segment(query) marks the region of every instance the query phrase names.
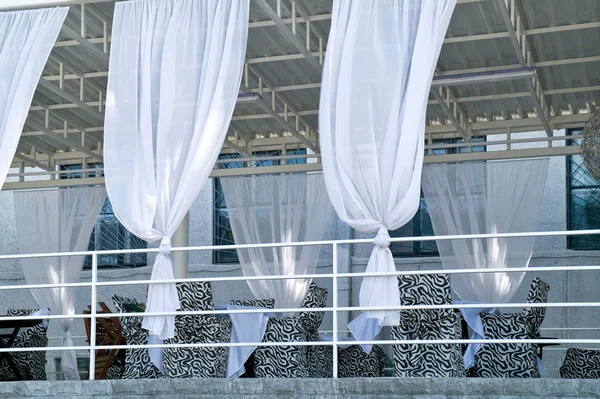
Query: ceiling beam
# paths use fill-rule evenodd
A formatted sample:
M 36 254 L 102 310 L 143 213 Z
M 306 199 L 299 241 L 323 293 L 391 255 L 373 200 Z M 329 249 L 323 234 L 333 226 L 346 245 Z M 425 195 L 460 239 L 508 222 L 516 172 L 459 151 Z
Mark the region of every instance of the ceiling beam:
M 109 56 L 93 44 L 89 42 L 86 38 L 82 37 L 79 33 L 69 27 L 66 24 L 62 26 L 61 31 L 63 33 L 80 44 L 86 51 L 91 56 L 101 63 L 101 65 L 107 68 L 109 63 Z
M 42 169 L 43 170 L 50 171 L 53 169 L 48 165 L 40 162 L 24 154 L 20 153 L 16 153 L 13 158 L 17 160 L 19 160 L 31 165 L 32 166 Z
M 102 113 L 93 108 L 89 106 L 78 98 L 62 89 L 58 86 L 44 79 L 40 79 L 39 85 L 47 89 L 60 96 L 66 100 L 77 105 L 81 109 L 102 123 L 104 121 L 104 117 Z
M 527 57 L 531 58 L 531 54 L 528 48 L 527 38 L 524 32 L 523 21 L 515 0 L 496 0 L 496 3 L 509 34 L 509 38 L 521 67 L 527 67 L 531 62 L 528 63 Z M 553 131 L 548 122 L 548 117 L 549 113 L 544 105 L 543 88 L 540 78 L 536 75 L 535 79 L 527 79 L 527 85 L 533 101 L 535 110 L 542 123 L 547 135 L 552 137 Z M 508 3 L 510 1 L 510 9 Z
M 84 146 L 79 144 L 74 140 L 68 137 L 62 136 L 53 132 L 53 131 L 37 123 L 32 121 L 28 121 L 27 124 L 36 129 L 44 133 L 50 137 L 54 140 L 68 146 L 85 154 L 88 156 L 98 160 L 98 161 L 103 162 L 103 157 Z
M 317 58 L 314 57 L 310 50 L 287 25 L 280 17 L 275 10 L 273 10 L 266 0 L 254 0 L 254 4 L 256 4 L 268 15 L 270 19 L 274 21 L 279 30 L 286 38 L 291 43 L 303 54 L 305 58 L 314 70 L 320 74 L 322 70 L 322 67 Z
M 243 156 L 247 158 L 251 158 L 252 156 L 244 149 L 231 141 L 226 139 L 224 143 L 225 146 L 233 150 Z
M 270 104 L 261 97 L 257 101 L 258 105 L 264 110 L 266 111 L 268 115 L 277 121 L 285 130 L 289 132 L 293 135 L 302 143 L 308 148 L 318 154 L 318 150 L 315 145 L 297 130 L 296 127 L 287 121 L 274 110 L 272 109 Z M 252 91 L 243 84 L 241 84 L 241 90 L 247 93 Z
M 463 139 L 468 140 L 468 136 L 465 130 L 457 118 L 457 105 L 456 101 L 452 101 L 450 92 L 446 88 L 446 99 L 442 98 L 443 92 L 441 91 L 445 88 L 439 88 L 439 91 L 433 88 L 430 91 L 436 99 L 438 104 L 446 115 L 456 130 L 463 138 Z M 453 106 L 453 110 L 450 109 L 451 104 Z

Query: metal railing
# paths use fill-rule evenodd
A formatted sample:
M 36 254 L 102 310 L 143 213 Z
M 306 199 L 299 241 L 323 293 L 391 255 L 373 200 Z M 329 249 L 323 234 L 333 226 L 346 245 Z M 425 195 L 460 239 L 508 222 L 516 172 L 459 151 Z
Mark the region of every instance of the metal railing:
M 91 319 L 90 345 L 68 347 L 72 350 L 89 351 L 89 379 L 93 380 L 95 375 L 95 352 L 100 349 L 161 348 L 232 347 L 265 346 L 333 346 L 333 377 L 338 377 L 338 350 L 339 344 L 338 312 L 378 310 L 450 309 L 471 308 L 511 308 L 540 307 L 553 308 L 600 307 L 600 302 L 512 303 L 425 305 L 367 307 L 359 306 L 339 306 L 338 280 L 342 278 L 373 277 L 411 275 L 490 273 L 523 272 L 599 271 L 600 265 L 534 267 L 480 269 L 447 269 L 398 271 L 381 273 L 358 272 L 339 273 L 338 268 L 338 245 L 372 243 L 372 239 L 346 239 L 288 243 L 277 243 L 246 245 L 175 247 L 171 251 L 199 251 L 250 248 L 270 248 L 325 245 L 332 246 L 332 272 L 300 275 L 205 277 L 167 280 L 134 280 L 98 281 L 98 256 L 133 253 L 157 253 L 159 248 L 136 249 L 132 250 L 88 251 L 57 253 L 0 255 L 0 260 L 88 255 L 92 257 L 91 281 L 75 283 L 0 285 L 0 291 L 68 287 L 91 287 L 91 314 L 77 313 L 73 315 L 54 315 L 42 316 L 46 320 L 63 319 Z M 332 306 L 323 308 L 296 308 L 276 309 L 282 313 L 311 312 L 332 312 L 332 341 L 292 342 L 260 342 L 218 343 L 122 345 L 96 345 L 96 318 L 121 317 L 141 317 L 141 313 L 123 313 L 97 314 L 96 306 L 99 287 L 140 285 L 185 282 L 227 282 L 259 280 L 308 279 L 332 278 Z M 351 341 L 351 345 L 372 344 L 446 344 L 493 343 L 572 344 L 600 344 L 600 339 L 580 338 L 541 339 L 460 339 Z M 527 237 L 549 237 L 600 234 L 600 230 L 579 230 L 577 231 L 537 232 L 411 237 L 391 238 L 391 242 Z M 233 310 L 178 311 L 174 312 L 145 312 L 145 316 L 201 315 L 264 313 L 264 309 L 239 309 Z M 63 351 L 65 346 L 48 346 L 25 348 L 0 348 L 0 352 Z M 0 320 L 38 320 L 41 316 L 1 316 Z M 595 331 L 600 329 L 592 327 L 556 328 L 565 331 Z M 551 331 L 551 327 L 542 329 Z

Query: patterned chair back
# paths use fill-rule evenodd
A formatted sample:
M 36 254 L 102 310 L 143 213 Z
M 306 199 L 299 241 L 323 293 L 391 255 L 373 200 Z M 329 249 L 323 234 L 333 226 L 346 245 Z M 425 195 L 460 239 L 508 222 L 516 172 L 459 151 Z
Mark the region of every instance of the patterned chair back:
M 325 308 L 327 301 L 328 293 L 327 289 L 319 287 L 313 282 L 310 285 L 302 305 L 302 308 Z M 305 326 L 309 334 L 317 334 L 324 316 L 324 312 L 303 312 L 298 315 L 298 317 Z
M 594 379 L 600 378 L 600 351 L 576 348 L 568 348 L 566 354 L 565 358 L 560 370 L 560 374 L 561 378 Z
M 426 275 L 402 275 L 398 276 L 398 284 L 400 292 L 401 303 L 403 306 L 420 305 L 443 305 L 452 303 L 452 298 L 449 274 L 428 274 Z
M 530 307 L 532 308 L 527 308 L 523 311 L 523 315 L 526 319 L 529 326 L 532 337 L 539 337 L 540 333 L 539 329 L 544 320 L 546 312 L 546 307 Z M 536 277 L 532 282 L 530 288 L 527 301 L 530 303 L 547 303 L 549 289 L 550 289 L 549 285 L 538 277 Z

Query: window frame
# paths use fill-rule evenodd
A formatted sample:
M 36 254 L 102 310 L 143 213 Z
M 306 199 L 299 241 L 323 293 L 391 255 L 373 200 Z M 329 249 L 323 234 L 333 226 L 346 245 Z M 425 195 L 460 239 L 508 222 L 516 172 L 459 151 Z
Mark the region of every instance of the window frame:
M 586 184 L 579 186 L 573 186 L 573 156 L 583 157 L 580 153 L 573 155 L 568 155 L 565 157 L 566 165 L 566 210 L 565 214 L 567 231 L 583 230 L 575 228 L 573 209 L 573 191 L 578 190 L 596 190 L 600 193 L 600 182 L 596 181 L 597 184 L 590 185 Z M 568 250 L 587 251 L 600 250 L 600 236 L 593 235 L 580 235 L 576 236 L 567 236 L 566 247 Z M 566 130 L 566 135 L 571 136 L 579 136 L 582 132 L 582 128 L 571 128 Z M 567 146 L 572 146 L 576 140 L 570 139 L 565 141 Z M 589 243 L 594 237 L 597 242 L 589 246 Z M 583 169 L 589 174 L 584 163 Z M 595 180 L 590 174 L 589 178 Z

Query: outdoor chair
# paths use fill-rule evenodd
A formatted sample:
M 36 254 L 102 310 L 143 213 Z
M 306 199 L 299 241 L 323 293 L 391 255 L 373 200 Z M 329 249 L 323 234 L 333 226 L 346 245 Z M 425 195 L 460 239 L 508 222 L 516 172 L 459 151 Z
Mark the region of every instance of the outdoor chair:
M 119 379 L 123 376 L 125 361 L 125 350 L 115 348 L 108 350 L 100 349 L 96 351 L 95 358 L 95 379 L 99 380 L 104 379 Z M 95 341 L 96 345 L 122 345 L 126 343 L 125 339 L 122 334 L 122 328 L 121 323 L 118 317 L 100 317 L 96 319 L 96 336 Z M 87 338 L 87 342 L 91 342 L 91 318 L 85 318 L 84 321 Z M 103 301 L 99 303 L 101 310 L 96 312 L 98 314 L 111 314 L 113 313 Z M 89 309 L 82 314 L 91 314 Z
M 507 343 L 493 344 L 483 345 L 475 355 L 475 365 L 469 372 L 471 376 L 489 378 L 540 378 L 538 362 L 538 346 L 530 343 Z M 521 313 L 493 314 L 482 313 L 481 317 L 486 339 L 532 339 L 539 338 L 540 328 L 545 316 L 546 309 L 542 307 L 525 308 Z M 528 297 L 528 303 L 547 303 L 549 285 L 537 277 L 531 285 Z
M 125 352 L 125 364 L 122 379 L 152 379 L 165 377 L 155 365 L 151 362 L 147 348 L 128 348 Z M 148 342 L 148 331 L 142 328 L 142 316 L 124 317 L 120 318 L 122 329 L 122 334 L 128 345 L 146 345 Z M 117 313 L 130 313 L 133 311 L 127 307 L 135 306 L 139 311 L 143 311 L 143 304 L 132 298 L 127 298 L 116 295 L 112 298 Z
M 462 355 L 462 348 L 460 344 L 446 343 L 442 344 L 392 344 L 393 355 L 394 377 L 465 377 L 464 362 Z M 446 339 L 453 340 L 461 338 L 461 325 L 460 318 L 453 309 L 413 309 L 400 311 L 400 325 L 391 327 L 392 340 L 431 340 Z M 405 306 L 418 305 L 447 305 L 452 303 L 450 280 L 448 274 L 437 274 L 433 275 L 403 275 L 398 277 L 401 305 Z
M 171 378 L 225 378 L 229 347 L 222 346 L 218 347 L 178 347 L 164 348 L 163 359 L 165 374 Z M 166 340 L 165 344 L 191 344 L 230 343 L 231 320 L 227 318 L 220 318 L 207 314 L 200 315 L 175 315 L 175 338 Z M 214 310 L 211 282 L 184 282 L 176 284 L 180 302 L 180 311 L 207 311 Z
M 255 358 L 254 369 L 256 377 L 263 378 L 307 378 L 317 373 L 315 365 L 309 365 L 310 359 L 309 351 L 307 346 L 294 346 L 292 342 L 305 342 L 318 339 L 318 330 L 323 318 L 323 312 L 302 312 L 295 317 L 269 318 L 263 342 L 289 342 L 293 345 L 285 346 L 259 346 L 255 351 Z M 311 283 L 301 308 L 321 308 L 326 306 L 327 296 L 327 290 Z
M 46 351 L 31 351 L 29 352 L 11 352 L 10 357 L 21 378 L 17 376 L 9 364 L 9 359 L 5 356 L 0 356 L 0 381 L 13 381 L 21 379 L 28 380 L 46 380 Z M 47 347 L 48 343 L 46 323 L 40 323 L 30 327 L 20 329 L 10 347 L 15 348 Z M 27 316 L 38 310 L 7 309 L 7 316 Z M 6 340 L 10 340 L 10 338 L 0 333 L 0 339 Z
M 596 379 L 600 378 L 600 350 L 593 350 L 577 348 L 568 348 L 562 365 L 560 368 L 560 374 L 561 378 L 565 378 Z

